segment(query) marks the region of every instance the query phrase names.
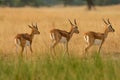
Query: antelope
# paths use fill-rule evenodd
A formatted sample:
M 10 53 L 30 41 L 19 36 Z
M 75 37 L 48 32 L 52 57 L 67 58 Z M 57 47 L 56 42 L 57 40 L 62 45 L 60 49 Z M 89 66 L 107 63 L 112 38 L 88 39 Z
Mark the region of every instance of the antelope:
M 79 32 L 78 27 L 76 21 L 76 19 L 74 19 L 74 25 L 68 18 L 69 23 L 70 21 L 71 27 L 71 28 L 69 32 L 68 32 L 64 30 L 56 29 L 52 29 L 50 32 L 51 41 L 51 45 L 50 49 L 54 51 L 55 54 L 55 49 L 54 49 L 57 44 L 59 43 L 63 43 L 64 44 L 65 52 L 66 53 L 70 54 L 68 52 L 68 43 L 72 37 L 74 33 L 78 34 Z
M 32 29 L 31 33 L 29 34 L 28 33 L 21 33 L 21 34 L 18 34 L 15 36 L 15 45 L 16 45 L 16 50 L 19 45 L 23 49 L 21 50 L 21 56 L 23 54 L 24 48 L 28 46 L 30 48 L 31 54 L 34 51 L 32 50 L 32 41 L 34 37 L 34 35 L 40 34 L 39 30 L 38 30 L 37 24 L 35 25 L 32 24 L 32 25 L 28 25 L 28 27 Z M 16 51 L 17 51 L 17 50 Z
M 99 54 L 101 49 L 101 48 L 103 44 L 104 43 L 106 38 L 107 38 L 109 32 L 115 32 L 115 31 L 112 26 L 108 18 L 106 22 L 103 18 L 103 22 L 104 22 L 106 27 L 104 32 L 102 33 L 90 31 L 85 33 L 84 36 L 84 37 L 86 44 L 85 52 L 89 51 L 88 50 L 91 46 L 96 44 L 99 45 L 98 52 Z

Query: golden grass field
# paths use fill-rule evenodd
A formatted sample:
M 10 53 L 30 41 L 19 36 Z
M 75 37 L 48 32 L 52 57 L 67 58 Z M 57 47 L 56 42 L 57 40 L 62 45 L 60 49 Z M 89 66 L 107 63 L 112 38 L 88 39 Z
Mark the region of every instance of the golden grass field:
M 96 6 L 96 10 L 88 11 L 85 6 L 77 7 L 55 7 L 47 8 L 49 7 L 33 8 L 29 7 L 19 8 L 7 8 L 9 7 L 0 8 L 0 80 L 57 80 L 110 80 L 120 80 L 119 71 L 120 73 L 120 36 L 119 38 L 120 32 L 120 5 L 115 5 L 117 6 L 106 6 L 102 7 Z M 50 30 L 54 28 L 57 28 L 62 29 L 68 31 L 70 30 L 70 24 L 68 21 L 69 18 L 72 22 L 75 18 L 76 19 L 79 27 L 80 34 L 74 34 L 69 43 L 69 51 L 71 55 L 69 56 L 62 56 L 63 54 L 63 49 L 61 44 L 56 47 L 56 51 L 58 55 L 53 58 L 51 58 L 49 50 L 50 42 Z M 83 36 L 85 32 L 90 31 L 103 32 L 105 27 L 105 25 L 103 21 L 102 22 L 103 17 L 105 19 L 109 18 L 115 31 L 114 33 L 109 33 L 109 34 L 101 50 L 101 54 L 100 54 L 96 52 L 98 47 L 99 46 L 94 46 L 89 50 L 89 54 L 94 54 L 89 56 L 85 57 L 82 56 L 84 48 L 85 48 L 85 42 Z M 38 24 L 39 30 L 41 34 L 40 35 L 36 35 L 33 40 L 33 53 L 31 56 L 30 51 L 28 47 L 28 52 L 26 55 L 24 50 L 24 56 L 22 57 L 18 56 L 19 53 L 16 53 L 14 41 L 14 37 L 19 33 L 30 33 L 31 29 L 27 25 L 32 23 L 32 22 Z
M 49 34 L 51 29 L 56 28 L 62 29 L 68 31 L 70 30 L 70 25 L 68 21 L 69 18 L 72 22 L 75 18 L 77 21 L 78 25 L 80 33 L 81 34 L 74 34 L 72 38 L 69 43 L 69 51 L 72 52 L 77 53 L 74 55 L 78 55 L 80 56 L 83 52 L 85 45 L 83 34 L 88 31 L 90 31 L 103 32 L 105 27 L 104 28 L 105 25 L 102 20 L 103 18 L 105 19 L 109 18 L 115 31 L 114 33 L 110 33 L 107 38 L 104 44 L 103 43 L 102 52 L 105 53 L 120 53 L 120 30 L 120 5 L 116 5 L 118 6 L 97 7 L 96 6 L 96 10 L 88 11 L 85 6 L 79 7 L 56 7 L 48 8 L 44 7 L 40 8 L 32 8 L 28 7 L 22 8 L 10 8 L 6 7 L 4 8 L 0 8 L 0 51 L 4 53 L 5 54 L 1 54 L 5 56 L 11 55 L 15 55 L 17 53 L 15 52 L 14 37 L 15 37 L 17 33 L 26 33 L 26 32 L 30 33 L 31 30 L 30 29 L 27 25 L 32 23 L 37 23 L 41 34 L 34 37 L 33 44 L 33 51 L 40 54 L 41 55 L 47 51 L 49 50 L 50 41 L 50 37 Z M 95 47 L 95 46 L 90 49 L 90 52 L 95 50 L 99 47 Z M 61 47 L 63 46 L 59 45 L 61 49 Z M 54 27 L 53 25 L 54 23 Z

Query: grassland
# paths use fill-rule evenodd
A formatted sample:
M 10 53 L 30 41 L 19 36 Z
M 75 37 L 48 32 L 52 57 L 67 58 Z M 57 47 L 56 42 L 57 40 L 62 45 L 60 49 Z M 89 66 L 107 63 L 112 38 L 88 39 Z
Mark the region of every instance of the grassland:
M 118 6 L 97 7 L 97 9 L 92 11 L 87 11 L 84 6 L 82 7 L 61 7 L 45 8 L 47 7 L 39 8 L 31 8 L 27 7 L 23 8 L 0 8 L 0 62 L 0 80 L 57 80 L 110 80 L 120 80 L 119 74 L 120 70 L 120 54 L 119 56 L 120 50 L 120 42 L 119 44 L 120 38 L 119 39 L 120 31 L 119 33 L 120 27 L 119 23 L 120 19 L 120 5 L 116 5 Z M 62 52 L 62 47 L 63 46 L 59 45 L 56 50 L 57 52 L 57 57 L 51 61 L 50 57 L 49 48 L 50 43 L 49 32 L 51 29 L 56 28 L 63 29 L 69 31 L 70 27 L 70 25 L 67 19 L 69 19 L 74 20 L 76 17 L 78 25 L 80 33 L 81 34 L 74 34 L 69 44 L 69 49 L 71 57 L 66 56 L 62 58 L 63 50 Z M 102 18 L 106 18 L 105 19 L 109 18 L 115 30 L 115 33 L 110 33 L 104 44 L 102 48 L 102 54 L 100 55 L 94 52 L 95 51 L 97 50 L 97 46 L 92 47 L 89 54 L 93 54 L 86 58 L 82 58 L 83 50 L 85 46 L 85 43 L 83 37 L 84 32 L 89 31 L 103 32 L 104 28 L 104 24 L 102 20 Z M 30 30 L 27 25 L 32 23 L 33 22 L 38 24 L 40 33 L 42 34 L 35 36 L 35 37 L 33 41 L 33 50 L 34 52 L 31 57 L 28 50 L 28 54 L 24 54 L 26 57 L 22 59 L 15 51 L 14 38 L 17 33 L 26 33 L 26 32 L 30 33 Z
M 120 61 L 118 60 L 114 60 L 109 56 L 110 57 L 105 57 L 108 59 L 103 59 L 99 54 L 95 53 L 93 56 L 85 58 L 81 58 L 73 56 L 71 57 L 67 57 L 69 56 L 64 57 L 60 56 L 52 60 L 47 56 L 41 57 L 43 58 L 38 58 L 38 57 L 33 60 L 32 61 L 27 59 L 28 60 L 22 59 L 24 58 L 17 57 L 18 59 L 7 60 L 1 59 L 0 60 L 0 80 L 119 80 L 120 78 L 119 74 L 120 68 Z

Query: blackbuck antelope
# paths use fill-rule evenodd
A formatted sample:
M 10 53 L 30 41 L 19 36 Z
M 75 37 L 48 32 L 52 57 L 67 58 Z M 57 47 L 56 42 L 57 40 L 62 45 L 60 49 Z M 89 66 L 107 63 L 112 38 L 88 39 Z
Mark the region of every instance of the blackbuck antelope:
M 101 48 L 104 42 L 107 37 L 109 32 L 115 32 L 115 31 L 112 26 L 109 20 L 109 18 L 106 22 L 103 18 L 103 22 L 107 25 L 106 26 L 104 33 L 102 33 L 90 31 L 84 34 L 84 38 L 86 42 L 87 45 L 86 46 L 85 51 L 86 53 L 88 49 L 94 44 L 100 45 L 99 46 L 98 52 L 100 53 Z
M 39 34 L 41 33 L 39 31 L 36 23 L 36 25 L 31 24 L 33 25 L 28 25 L 28 27 L 32 29 L 31 34 L 25 33 L 18 34 L 15 36 L 15 40 L 16 50 L 18 46 L 21 46 L 22 50 L 21 51 L 21 55 L 23 52 L 25 47 L 29 46 L 31 53 L 33 52 L 32 47 L 32 41 L 34 37 L 34 35 Z
M 74 33 L 78 34 L 79 32 L 78 27 L 75 19 L 74 21 L 74 25 L 69 19 L 70 25 L 71 23 L 71 28 L 69 32 L 68 32 L 64 30 L 57 29 L 53 29 L 50 31 L 51 43 L 52 41 L 51 46 L 50 48 L 52 48 L 50 49 L 54 51 L 54 54 L 55 52 L 55 50 L 54 50 L 55 46 L 59 43 L 63 43 L 64 44 L 65 52 L 66 53 L 70 54 L 68 52 L 68 43 Z

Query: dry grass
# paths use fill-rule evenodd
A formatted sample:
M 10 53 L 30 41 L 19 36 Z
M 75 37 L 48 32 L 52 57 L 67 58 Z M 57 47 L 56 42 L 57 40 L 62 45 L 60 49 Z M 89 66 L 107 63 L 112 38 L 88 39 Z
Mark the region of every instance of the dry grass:
M 62 8 L 64 7 L 44 8 L 28 8 L 30 7 L 22 8 L 0 8 L 0 62 L 0 80 L 57 80 L 109 80 L 120 80 L 119 74 L 120 70 L 120 59 L 119 61 L 120 55 L 116 53 L 120 53 L 120 46 L 119 40 L 120 42 L 119 34 L 120 36 L 119 28 L 120 28 L 119 24 L 120 14 L 120 5 L 116 5 L 118 6 L 98 7 L 97 6 L 97 10 L 89 11 L 85 10 L 85 7 L 70 7 Z M 49 31 L 54 28 L 53 24 L 55 24 L 55 28 L 63 29 L 69 31 L 70 27 L 70 25 L 67 19 L 69 19 L 68 18 L 72 20 L 77 19 L 78 27 L 79 25 L 80 34 L 74 34 L 71 40 L 70 39 L 69 47 L 70 53 L 74 55 L 75 56 L 62 56 L 63 52 L 61 50 L 61 45 L 58 46 L 58 52 L 59 56 L 57 56 L 52 60 L 51 61 L 50 56 L 43 54 L 49 54 L 49 46 L 50 44 Z M 85 58 L 80 58 L 80 57 L 85 46 L 85 43 L 83 38 L 83 34 L 87 31 L 94 31 L 103 32 L 104 28 L 104 24 L 102 20 L 102 18 L 110 18 L 112 24 L 115 29 L 116 33 L 110 33 L 104 44 L 102 49 L 102 53 L 112 53 L 112 56 L 110 55 L 105 56 L 101 57 L 101 55 L 91 51 L 97 50 L 97 47 L 92 47 L 90 51 L 94 54 Z M 39 26 L 39 29 L 41 33 L 40 35 L 35 36 L 35 38 L 33 41 L 33 47 L 34 53 L 32 57 L 27 57 L 21 58 L 20 56 L 16 56 L 14 41 L 14 38 L 17 33 L 24 33 L 29 32 L 30 34 L 30 30 L 27 25 L 32 23 L 32 22 L 36 23 L 37 22 Z M 113 57 L 113 54 L 117 54 L 115 55 Z
M 110 20 L 112 24 L 116 31 L 115 33 L 110 33 L 103 46 L 102 51 L 102 52 L 113 53 L 113 52 L 118 53 L 120 49 L 120 45 L 119 40 L 120 42 L 119 34 L 120 36 L 120 9 L 119 11 L 120 5 L 116 5 L 118 6 L 99 7 L 97 7 L 97 10 L 89 11 L 86 10 L 84 6 L 82 7 L 70 7 L 62 8 L 64 7 L 44 8 L 28 8 L 30 7 L 22 8 L 0 8 L 0 49 L 3 53 L 7 55 L 13 53 L 11 54 L 15 53 L 14 38 L 17 33 L 21 33 L 30 32 L 30 30 L 27 25 L 32 23 L 32 22 L 36 23 L 37 22 L 39 26 L 39 29 L 41 33 L 39 36 L 35 36 L 33 43 L 33 48 L 34 52 L 39 52 L 41 53 L 46 51 L 50 47 L 48 47 L 50 43 L 49 33 L 50 29 L 55 28 L 51 25 L 54 23 L 56 28 L 63 29 L 69 31 L 70 27 L 70 25 L 67 19 L 69 19 L 68 18 L 72 20 L 76 18 L 77 19 L 78 27 L 79 25 L 80 34 L 74 34 L 72 39 L 70 40 L 69 47 L 70 52 L 75 52 L 77 56 L 78 55 L 81 55 L 85 45 L 83 37 L 84 32 L 89 31 L 94 31 L 103 32 L 104 28 L 104 24 L 102 20 L 102 18 L 110 18 Z M 95 50 L 98 48 L 93 46 L 91 50 Z

